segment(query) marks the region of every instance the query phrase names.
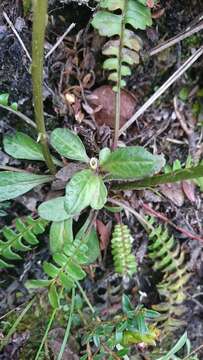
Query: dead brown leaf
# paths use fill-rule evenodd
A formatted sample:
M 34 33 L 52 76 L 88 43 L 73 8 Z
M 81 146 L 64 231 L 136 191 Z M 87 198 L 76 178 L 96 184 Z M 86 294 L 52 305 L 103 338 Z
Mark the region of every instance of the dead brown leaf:
M 110 239 L 111 231 L 111 222 L 106 225 L 101 221 L 97 219 L 96 221 L 97 231 L 100 237 L 100 248 L 101 250 L 105 250 L 107 247 Z
M 99 126 L 106 125 L 112 128 L 114 127 L 115 111 L 115 106 L 116 96 L 114 91 L 113 91 L 111 86 L 107 85 L 103 85 L 93 91 L 91 95 L 87 98 L 89 104 L 93 109 L 97 109 L 94 115 L 96 121 Z M 133 115 L 137 101 L 133 95 L 126 91 L 122 90 L 121 93 L 121 117 L 120 126 L 123 126 L 128 119 Z M 102 108 L 98 111 L 98 107 Z
M 172 184 L 165 184 L 160 186 L 161 192 L 161 193 L 174 203 L 176 206 L 180 207 L 183 205 L 184 201 L 184 194 L 182 188 L 182 184 L 180 183 L 176 183 Z

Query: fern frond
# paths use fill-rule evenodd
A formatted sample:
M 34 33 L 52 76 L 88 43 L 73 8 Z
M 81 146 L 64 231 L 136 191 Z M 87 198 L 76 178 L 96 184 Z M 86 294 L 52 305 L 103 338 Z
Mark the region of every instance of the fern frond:
M 37 245 L 39 241 L 38 242 L 37 236 L 43 233 L 48 222 L 40 218 L 35 220 L 29 215 L 24 221 L 17 219 L 15 225 L 15 230 L 13 230 L 9 227 L 5 226 L 1 232 L 1 233 L 5 239 L 0 241 L 0 269 L 13 267 L 13 265 L 10 261 L 9 263 L 8 260 L 17 260 L 21 259 L 19 252 L 22 252 L 30 250 L 32 245 L 33 246 Z
M 161 327 L 169 331 L 173 331 L 178 327 L 185 323 L 178 318 L 185 313 L 186 307 L 182 304 L 186 298 L 186 290 L 187 284 L 191 276 L 187 269 L 187 265 L 185 262 L 185 254 L 180 245 L 176 243 L 174 237 L 169 235 L 168 230 L 160 225 L 152 229 L 149 235 L 149 247 L 148 245 L 149 256 L 153 262 L 153 271 L 160 271 L 164 274 L 162 281 L 157 286 L 158 291 L 163 301 L 159 304 L 152 307 L 162 314 L 158 320 L 162 322 Z M 154 225 L 155 220 L 151 217 L 149 220 L 150 225 Z
M 150 9 L 146 5 L 147 0 L 100 0 L 100 7 L 102 9 L 97 12 L 92 21 L 93 28 L 96 28 L 101 36 L 113 37 L 113 39 L 106 43 L 103 49 L 103 54 L 110 57 L 104 63 L 103 68 L 111 71 L 108 79 L 116 83 L 114 90 L 124 87 L 126 83 L 123 77 L 128 76 L 131 74 L 130 66 L 139 63 L 139 52 L 142 47 L 142 42 L 140 38 L 134 34 L 133 30 L 139 29 L 143 30 L 152 24 Z M 119 10 L 122 14 L 117 14 Z
M 137 269 L 136 260 L 134 255 L 132 252 L 132 239 L 129 228 L 126 225 L 122 224 L 117 224 L 114 229 L 111 242 L 113 259 L 114 263 L 115 271 L 119 274 L 123 276 L 131 276 L 135 273 Z

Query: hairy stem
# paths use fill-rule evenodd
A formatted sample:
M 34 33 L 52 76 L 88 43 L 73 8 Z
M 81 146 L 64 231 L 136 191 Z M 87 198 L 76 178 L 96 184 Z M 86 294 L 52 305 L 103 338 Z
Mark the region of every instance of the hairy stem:
M 123 9 L 122 14 L 121 30 L 120 37 L 119 51 L 118 60 L 118 77 L 116 97 L 116 104 L 115 123 L 115 128 L 114 139 L 113 148 L 115 149 L 117 146 L 119 135 L 120 123 L 121 103 L 121 88 L 122 70 L 121 72 L 122 64 L 122 55 L 124 39 L 125 25 L 125 21 L 127 8 L 128 0 L 125 0 Z
M 202 177 L 203 177 L 203 165 L 199 165 L 197 166 L 192 168 L 188 168 L 168 173 L 169 174 L 157 175 L 142 180 L 138 180 L 133 182 L 125 182 L 113 185 L 113 190 L 132 190 L 149 187 L 156 186 L 161 184 L 172 183 L 180 181 L 196 179 Z
M 48 144 L 44 118 L 43 99 L 43 69 L 44 47 L 44 41 L 46 24 L 47 18 L 47 14 L 48 0 L 33 0 L 33 24 L 32 47 L 32 71 L 33 93 L 33 97 L 35 114 L 35 118 L 37 126 L 39 140 L 42 146 L 42 150 L 44 158 L 49 169 L 52 174 L 55 174 L 55 167 L 50 153 Z

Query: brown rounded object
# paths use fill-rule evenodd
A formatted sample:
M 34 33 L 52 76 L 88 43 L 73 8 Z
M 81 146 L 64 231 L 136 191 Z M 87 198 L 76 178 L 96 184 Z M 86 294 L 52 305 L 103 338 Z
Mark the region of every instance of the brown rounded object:
M 96 121 L 99 126 L 106 125 L 114 129 L 115 114 L 116 100 L 116 93 L 113 91 L 111 86 L 108 85 L 104 85 L 94 90 L 88 100 L 89 105 L 95 110 L 94 116 Z M 136 104 L 137 104 L 135 97 L 128 92 L 122 89 L 121 94 L 121 108 L 120 127 L 124 125 L 129 118 L 134 114 Z

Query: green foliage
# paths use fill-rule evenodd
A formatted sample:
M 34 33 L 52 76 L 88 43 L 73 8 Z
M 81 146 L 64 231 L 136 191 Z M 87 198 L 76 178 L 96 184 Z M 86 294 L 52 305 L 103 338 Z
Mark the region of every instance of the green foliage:
M 40 216 L 41 217 L 46 220 L 58 222 L 59 221 L 63 221 L 70 218 L 70 215 L 65 211 L 64 204 L 65 197 L 64 196 L 62 197 L 58 197 L 54 199 L 49 200 L 42 203 L 38 208 L 38 212 Z
M 132 252 L 132 239 L 129 228 L 126 225 L 122 224 L 117 224 L 114 229 L 111 242 L 113 259 L 114 263 L 115 271 L 119 274 L 123 276 L 127 276 L 131 277 L 136 271 L 137 270 L 136 259 Z
M 15 134 L 9 135 L 5 135 L 3 141 L 4 146 L 4 150 L 10 155 L 15 158 L 19 159 L 38 160 L 44 161 L 41 145 L 36 142 L 29 136 L 25 134 L 20 132 L 16 132 Z
M 59 154 L 63 156 L 73 160 L 77 160 L 83 162 L 88 163 L 89 161 L 85 148 L 82 142 L 78 136 L 68 129 L 57 128 L 52 132 L 51 137 L 51 144 Z
M 143 148 L 138 146 L 131 146 L 124 148 L 120 148 L 116 150 L 109 154 L 106 160 L 102 161 L 101 166 L 102 171 L 109 173 L 109 178 L 114 179 L 140 179 L 146 177 L 159 172 L 165 163 L 163 156 L 153 155 Z
M 98 256 L 98 252 L 91 254 L 96 250 L 92 246 L 91 237 L 98 243 L 97 236 L 96 239 L 94 229 L 87 230 L 89 225 L 89 221 L 86 222 L 82 228 L 76 235 L 75 239 L 73 241 L 72 228 L 72 221 L 68 220 L 59 223 L 52 224 L 51 233 L 51 241 L 50 245 L 52 253 L 52 261 L 49 262 L 45 261 L 43 267 L 44 272 L 48 277 L 48 279 L 29 280 L 26 285 L 29 289 L 34 288 L 48 288 L 48 294 L 50 303 L 54 308 L 58 308 L 60 305 L 60 300 L 62 296 L 61 289 L 71 290 L 75 286 L 77 282 L 85 278 L 86 274 L 82 267 L 84 265 L 88 264 Z
M 72 220 L 72 219 L 61 221 L 52 223 L 50 229 L 49 240 L 49 244 L 50 250 L 52 254 L 54 253 L 63 251 L 63 248 L 68 244 L 73 242 Z
M 174 237 L 169 235 L 168 230 L 160 225 L 152 229 L 149 235 L 149 243 L 148 250 L 150 259 L 153 261 L 153 270 L 158 271 L 163 273 L 163 278 L 157 286 L 158 291 L 162 300 L 163 301 L 159 304 L 152 307 L 161 313 L 159 320 L 161 323 L 162 335 L 173 331 L 185 322 L 179 319 L 181 315 L 185 313 L 186 309 L 183 303 L 186 298 L 186 286 L 191 276 L 187 268 L 187 263 L 185 263 L 185 253 L 178 243 L 176 245 Z M 154 224 L 154 219 L 150 217 L 149 222 L 150 226 Z
M 64 204 L 65 209 L 69 215 L 73 215 L 78 214 L 86 207 L 90 205 L 94 209 L 101 209 L 104 205 L 107 200 L 107 190 L 102 179 L 102 177 L 95 174 L 91 170 L 87 169 L 82 171 L 75 174 L 67 185 L 66 188 L 65 206 Z
M 101 36 L 114 37 L 113 39 L 107 42 L 103 48 L 103 54 L 109 57 L 104 63 L 103 68 L 111 71 L 108 79 L 116 83 L 115 90 L 119 87 L 124 87 L 126 83 L 122 78 L 131 74 L 130 66 L 139 63 L 139 52 L 142 46 L 142 42 L 140 38 L 135 35 L 133 31 L 129 29 L 129 25 L 134 30 L 139 29 L 144 30 L 152 24 L 150 9 L 146 5 L 146 1 L 140 0 L 100 0 L 100 10 L 96 12 L 92 22 L 93 27 L 96 28 Z
M 44 233 L 47 222 L 39 218 L 35 220 L 29 216 L 23 221 L 20 219 L 16 219 L 15 230 L 12 229 L 6 226 L 2 229 L 1 234 L 5 240 L 0 240 L 0 269 L 9 267 L 13 267 L 13 264 L 7 261 L 17 260 L 21 259 L 19 252 L 29 251 L 31 248 L 31 246 L 36 246 L 38 243 L 37 235 Z
M 150 322 L 155 319 L 156 319 L 159 314 L 155 311 L 146 309 L 141 306 L 134 308 L 129 299 L 126 295 L 123 295 L 122 302 L 122 314 L 116 316 L 113 321 L 99 321 L 95 320 L 90 326 L 91 329 L 88 334 L 84 336 L 83 342 L 85 343 L 93 341 L 95 345 L 99 350 L 100 359 L 104 359 L 108 353 L 103 345 L 104 344 L 118 356 L 123 356 L 129 353 L 129 345 L 134 345 L 140 343 L 144 343 L 147 345 L 155 345 L 159 332 Z M 98 353 L 97 349 L 96 353 Z
M 163 356 L 156 360 L 169 360 L 180 350 L 185 346 L 187 339 L 187 333 L 185 332 L 178 341 L 175 345 L 167 354 Z
M 0 173 L 0 201 L 3 201 L 15 198 L 27 192 L 38 185 L 40 185 L 50 181 L 53 179 L 52 176 L 42 175 L 38 175 L 26 172 L 4 171 Z
M 3 93 L 1 94 L 0 95 L 0 105 L 2 105 L 6 107 L 12 107 L 10 108 L 14 110 L 17 111 L 18 106 L 16 102 L 14 102 L 10 104 L 9 103 L 9 94 L 7 93 Z

